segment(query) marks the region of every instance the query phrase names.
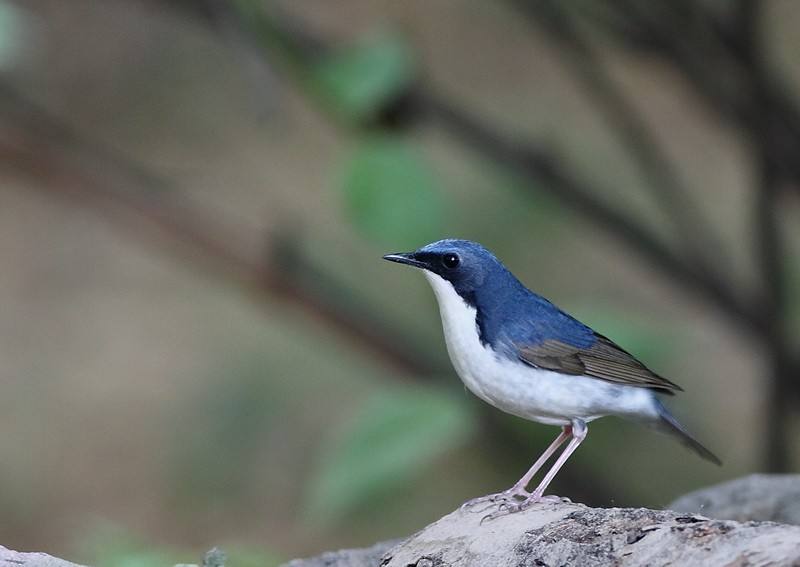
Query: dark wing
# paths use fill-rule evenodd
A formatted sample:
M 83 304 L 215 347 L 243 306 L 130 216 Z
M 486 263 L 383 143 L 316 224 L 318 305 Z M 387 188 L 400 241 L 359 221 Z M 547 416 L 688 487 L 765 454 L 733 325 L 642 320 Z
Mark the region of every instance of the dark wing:
M 576 347 L 557 340 L 549 339 L 539 344 L 519 347 L 519 356 L 521 360 L 535 367 L 573 375 L 584 375 L 619 384 L 655 389 L 663 393 L 673 394 L 673 390 L 682 390 L 682 388 L 668 380 L 652 372 L 630 354 L 602 335 L 595 334 L 596 341 L 591 347 L 585 348 Z

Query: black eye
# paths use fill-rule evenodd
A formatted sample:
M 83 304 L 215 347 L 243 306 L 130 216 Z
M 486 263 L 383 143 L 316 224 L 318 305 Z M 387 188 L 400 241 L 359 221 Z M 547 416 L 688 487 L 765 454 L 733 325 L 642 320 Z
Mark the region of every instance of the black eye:
M 442 264 L 448 269 L 455 269 L 460 263 L 460 258 L 455 254 L 450 253 L 446 254 L 442 257 Z

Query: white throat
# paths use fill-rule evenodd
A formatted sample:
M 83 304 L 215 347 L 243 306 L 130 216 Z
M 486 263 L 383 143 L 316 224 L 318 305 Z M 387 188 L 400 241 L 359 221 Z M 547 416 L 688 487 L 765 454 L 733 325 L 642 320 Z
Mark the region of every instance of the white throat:
M 438 275 L 425 270 L 424 273 L 434 291 L 439 307 L 443 325 L 445 337 L 449 349 L 453 346 L 463 346 L 461 347 L 480 345 L 479 335 L 476 320 L 477 310 L 467 304 L 457 292 L 452 284 Z M 465 344 L 451 345 L 451 341 L 454 341 Z M 454 353 L 450 351 L 451 357 Z
M 425 269 L 424 273 L 434 291 L 439 307 L 448 354 L 458 375 L 472 392 L 492 405 L 497 405 L 489 396 L 482 384 L 486 373 L 486 364 L 490 364 L 495 357 L 494 353 L 481 343 L 476 319 L 477 310 L 465 302 L 450 282 Z

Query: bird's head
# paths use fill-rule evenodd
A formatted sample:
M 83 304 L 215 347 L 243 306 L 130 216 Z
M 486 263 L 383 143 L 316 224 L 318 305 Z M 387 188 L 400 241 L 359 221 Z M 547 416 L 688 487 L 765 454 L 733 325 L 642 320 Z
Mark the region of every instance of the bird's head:
M 382 257 L 386 260 L 408 265 L 422 269 L 449 282 L 462 297 L 473 293 L 479 289 L 494 275 L 509 273 L 494 255 L 479 244 L 471 241 L 451 239 L 445 239 L 427 245 L 413 252 L 388 254 Z

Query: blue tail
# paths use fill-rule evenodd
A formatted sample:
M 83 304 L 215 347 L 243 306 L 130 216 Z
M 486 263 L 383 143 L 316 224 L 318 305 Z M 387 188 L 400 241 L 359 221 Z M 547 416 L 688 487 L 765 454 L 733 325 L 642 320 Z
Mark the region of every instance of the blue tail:
M 656 406 L 660 420 L 658 424 L 659 428 L 677 437 L 680 442 L 703 458 L 719 466 L 723 465 L 721 460 L 692 436 L 676 419 L 659 400 L 655 399 Z

